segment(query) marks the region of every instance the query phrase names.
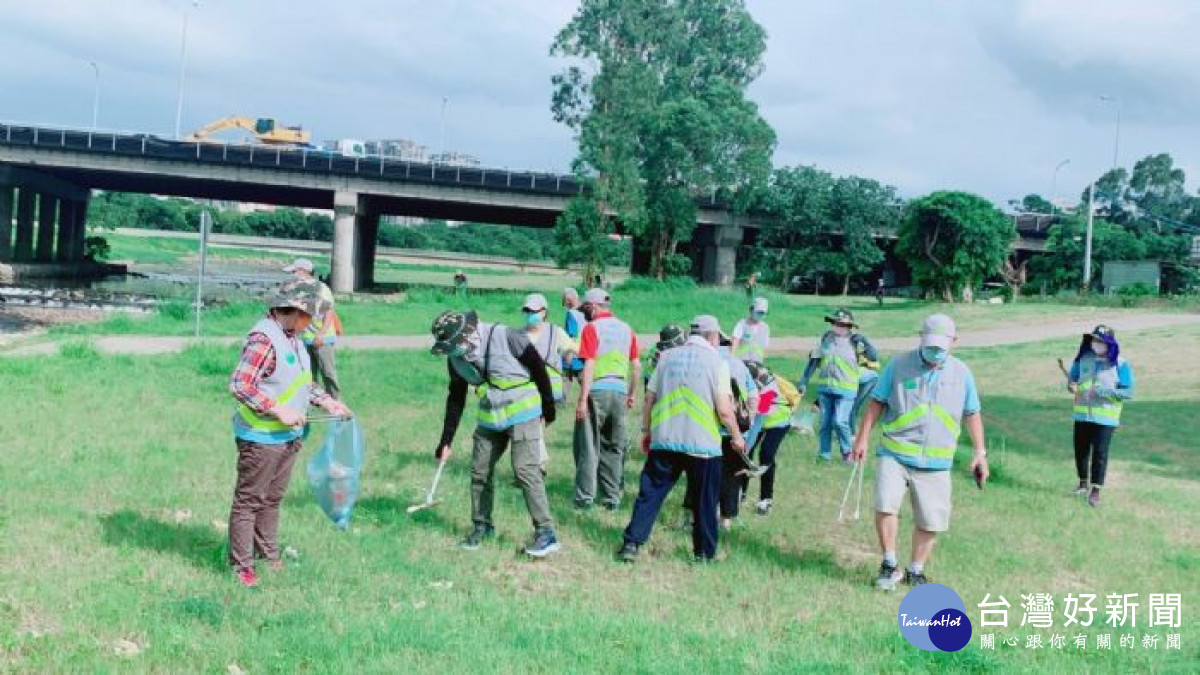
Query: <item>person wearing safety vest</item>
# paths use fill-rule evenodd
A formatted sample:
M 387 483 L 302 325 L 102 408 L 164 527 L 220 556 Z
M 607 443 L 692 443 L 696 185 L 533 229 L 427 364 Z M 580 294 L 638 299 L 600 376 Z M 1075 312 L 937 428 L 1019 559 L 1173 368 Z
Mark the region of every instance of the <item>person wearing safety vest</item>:
M 578 357 L 585 362 L 576 412 L 574 451 L 576 468 L 575 491 L 575 507 L 582 510 L 590 509 L 596 497 L 598 484 L 602 504 L 611 512 L 619 508 L 623 493 L 624 464 L 627 453 L 626 426 L 628 411 L 633 408 L 635 388 L 641 376 L 638 342 L 635 334 L 627 324 L 615 318 L 610 309 L 611 300 L 607 292 L 599 287 L 586 292 L 581 310 L 588 320 L 581 333 Z
M 527 296 L 522 307 L 526 334 L 545 363 L 551 383 L 555 404 L 561 403 L 564 399 L 564 363 L 578 351 L 578 346 L 561 327 L 547 323 L 548 307 L 546 299 L 542 294 L 535 293 Z M 548 458 L 544 434 L 539 444 L 539 462 L 544 474 Z
M 533 540 L 523 549 L 529 556 L 542 557 L 560 549 L 550 511 L 539 461 L 539 446 L 545 425 L 553 423 L 556 415 L 550 378 L 542 358 L 525 333 L 499 324 L 479 322 L 475 312 L 445 311 L 436 318 L 431 329 L 435 342 L 431 350 L 433 354 L 447 356 L 449 381 L 442 435 L 434 455 L 439 461 L 446 461 L 451 455 L 451 446 L 465 406 L 468 387 L 474 387 L 478 402 L 477 426 L 473 436 L 471 475 L 472 530 L 459 545 L 466 550 L 477 550 L 484 541 L 494 537 L 493 513 L 495 465 L 511 444 L 511 462 L 518 486 L 522 491 L 534 528 Z
M 738 321 L 732 333 L 732 350 L 734 355 L 743 362 L 765 363 L 767 349 L 770 341 L 770 327 L 765 321 L 768 310 L 768 300 L 762 296 L 754 299 L 753 303 L 750 307 L 749 317 Z
M 578 291 L 572 287 L 565 287 L 562 294 L 562 306 L 565 310 L 563 327 L 569 337 L 578 343 L 582 331 L 587 322 L 579 308 L 581 303 Z M 567 362 L 564 372 L 564 399 L 571 399 L 571 383 L 580 379 L 584 364 L 576 355 Z
M 791 417 L 794 411 L 792 403 L 783 394 L 780 388 L 780 380 L 762 363 L 747 362 L 747 367 L 759 388 L 758 411 L 762 430 L 755 438 L 747 454 L 753 460 L 757 450 L 762 449 L 756 462 L 767 469 L 760 478 L 760 497 L 755 510 L 758 515 L 769 515 L 773 502 L 777 452 L 791 427 Z M 740 478 L 742 494 L 749 492 L 749 476 L 743 474 Z
M 336 366 L 335 345 L 341 330 L 340 320 L 334 307 L 334 297 L 329 286 L 315 277 L 313 261 L 303 258 L 298 258 L 290 265 L 283 268 L 284 272 L 292 273 L 299 280 L 312 282 L 318 285 L 322 309 L 321 313 L 312 317 L 311 323 L 302 334 L 302 338 L 319 379 L 319 383 L 326 392 L 335 399 L 340 398 L 340 389 Z
M 324 310 L 316 282 L 297 279 L 281 285 L 268 300 L 268 312 L 247 334 L 238 364 L 230 380 L 230 391 L 236 402 L 232 426 L 238 453 L 237 477 L 228 524 L 228 560 L 239 581 L 248 588 L 259 584 L 254 564 L 256 556 L 264 559 L 277 571 L 282 569 L 277 540 L 280 502 L 286 494 L 294 462 L 300 452 L 306 416 L 310 405 L 318 405 L 333 415 L 349 416 L 351 410 L 313 384 L 310 357 L 298 338 L 313 319 Z
M 1073 494 L 1088 494 L 1088 504 L 1093 507 L 1098 506 L 1101 488 L 1104 483 L 1110 444 L 1114 433 L 1120 425 L 1123 404 L 1134 397 L 1134 379 L 1131 367 L 1120 354 L 1119 344 L 1112 329 L 1100 324 L 1091 333 L 1085 334 L 1068 374 L 1068 389 L 1074 396 L 1073 410 L 1075 459 L 1079 483 Z M 1089 494 L 1089 475 L 1091 488 Z
M 844 464 L 848 463 L 852 442 L 851 415 L 859 385 L 860 374 L 856 349 L 855 330 L 857 326 L 852 312 L 842 307 L 824 318 L 826 322 L 832 324 L 832 329 L 823 335 L 818 346 L 814 349 L 797 388 L 803 395 L 814 372 L 818 376 L 812 380 L 818 387 L 818 402 L 821 413 L 818 450 L 820 460 L 831 460 L 832 437 L 836 432 Z
M 917 586 L 930 581 L 924 572 L 938 534 L 949 528 L 951 509 L 951 474 L 962 425 L 964 421 L 974 448 L 968 470 L 981 488 L 989 474 L 980 402 L 973 375 L 965 364 L 949 354 L 957 340 L 955 324 L 946 314 L 929 315 L 922 327 L 918 349 L 896 356 L 884 368 L 873 391 L 853 452 L 855 462 L 864 461 L 872 429 L 881 418 L 882 440 L 878 450 L 875 475 L 876 527 L 883 558 L 876 582 L 879 588 L 892 591 L 900 581 Z M 899 568 L 896 553 L 898 514 L 906 492 L 911 491 L 914 526 L 911 563 L 904 572 Z
M 633 563 L 649 538 L 655 521 L 666 498 L 682 474 L 686 474 L 689 485 L 695 485 L 698 500 L 697 514 L 692 529 L 693 553 L 697 561 L 708 562 L 715 558 L 718 541 L 717 513 L 722 469 L 722 449 L 721 428 L 727 429 L 732 447 L 741 452 L 745 452 L 745 444 L 735 416 L 727 362 L 716 351 L 722 334 L 716 317 L 701 315 L 692 320 L 691 333 L 684 345 L 664 351 L 647 390 L 643 418 L 642 450 L 646 457 L 630 522 L 623 534 L 623 543 L 617 554 L 618 559 Z
M 859 413 L 866 402 L 878 379 L 880 364 L 877 350 L 865 335 L 856 332 L 851 337 L 856 353 L 859 376 L 857 392 L 850 416 L 851 427 L 854 429 L 859 418 Z

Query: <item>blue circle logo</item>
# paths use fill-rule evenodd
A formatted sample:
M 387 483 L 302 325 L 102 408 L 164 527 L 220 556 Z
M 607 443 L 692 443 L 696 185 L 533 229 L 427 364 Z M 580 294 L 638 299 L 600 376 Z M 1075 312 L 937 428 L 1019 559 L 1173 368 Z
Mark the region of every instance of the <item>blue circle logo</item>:
M 952 652 L 960 650 L 970 641 L 972 634 L 972 625 L 966 614 L 965 604 L 957 593 L 948 587 L 938 583 L 927 583 L 915 587 L 907 593 L 899 606 L 898 621 L 902 635 L 912 645 L 922 650 Z

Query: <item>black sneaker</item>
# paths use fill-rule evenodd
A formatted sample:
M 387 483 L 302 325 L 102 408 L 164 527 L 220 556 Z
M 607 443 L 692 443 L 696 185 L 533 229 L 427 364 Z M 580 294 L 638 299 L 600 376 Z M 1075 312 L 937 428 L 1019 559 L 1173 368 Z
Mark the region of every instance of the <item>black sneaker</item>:
M 634 563 L 639 555 L 639 547 L 636 543 L 625 541 L 617 553 L 617 557 L 619 561 L 627 563 Z
M 460 547 L 466 550 L 477 550 L 481 545 L 485 539 L 489 539 L 495 537 L 495 531 L 493 526 L 475 525 L 471 533 L 460 543 Z
M 897 584 L 901 582 L 905 577 L 904 573 L 896 566 L 882 561 L 876 583 L 877 587 L 883 590 L 894 590 Z
M 923 573 L 915 573 L 910 570 L 906 569 L 904 573 L 904 583 L 911 586 L 916 586 L 932 582 L 932 580 Z
M 546 528 L 536 532 L 533 540 L 524 550 L 526 554 L 538 558 L 542 558 L 560 549 L 560 545 L 556 537 L 554 530 L 550 528 Z

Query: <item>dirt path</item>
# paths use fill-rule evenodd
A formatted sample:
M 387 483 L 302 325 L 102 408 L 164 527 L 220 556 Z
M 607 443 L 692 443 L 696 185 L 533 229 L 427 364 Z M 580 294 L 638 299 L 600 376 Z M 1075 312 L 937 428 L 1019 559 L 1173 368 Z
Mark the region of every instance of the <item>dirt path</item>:
M 1057 322 L 1047 320 L 1034 324 L 991 329 L 962 334 L 959 347 L 986 347 L 1019 344 L 1082 334 L 1093 327 L 1092 322 L 1071 321 Z M 103 336 L 90 339 L 102 353 L 143 355 L 162 354 L 178 352 L 194 342 L 191 338 L 155 336 Z M 344 337 L 340 344 L 341 348 L 356 350 L 403 350 L 426 349 L 431 343 L 431 338 L 424 335 L 369 335 Z M 1200 314 L 1160 314 L 1147 313 L 1116 317 L 1108 323 L 1119 333 L 1200 324 Z M 771 344 L 770 353 L 799 355 L 811 348 L 818 337 L 777 337 Z M 54 354 L 58 349 L 59 342 L 43 342 L 14 348 L 2 354 L 6 356 L 24 356 Z M 882 351 L 900 351 L 915 346 L 915 335 L 910 338 L 882 338 L 873 341 Z M 206 339 L 206 343 L 235 345 L 241 338 L 223 337 Z M 657 336 L 645 335 L 639 337 L 643 344 L 653 344 Z

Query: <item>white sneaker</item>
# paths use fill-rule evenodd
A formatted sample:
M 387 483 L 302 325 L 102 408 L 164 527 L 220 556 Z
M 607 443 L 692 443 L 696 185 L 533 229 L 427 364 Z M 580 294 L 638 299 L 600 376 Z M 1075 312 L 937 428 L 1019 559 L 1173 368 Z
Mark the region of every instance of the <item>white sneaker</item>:
M 773 504 L 772 499 L 763 499 L 756 503 L 756 514 L 764 516 L 769 514 Z

